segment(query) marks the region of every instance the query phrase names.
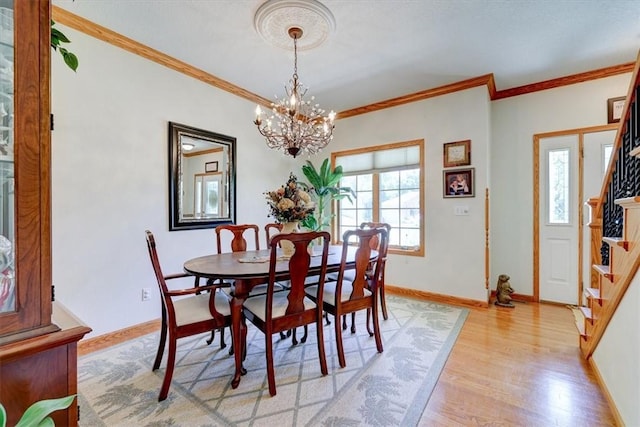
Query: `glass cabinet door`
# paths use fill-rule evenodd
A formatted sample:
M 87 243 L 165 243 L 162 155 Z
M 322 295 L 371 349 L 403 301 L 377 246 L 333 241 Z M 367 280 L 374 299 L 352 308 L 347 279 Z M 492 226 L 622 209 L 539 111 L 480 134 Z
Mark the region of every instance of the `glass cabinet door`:
M 14 235 L 15 228 L 14 169 L 14 30 L 14 14 L 13 1 L 5 1 L 0 4 L 0 313 L 16 311 L 16 297 L 14 251 L 15 244 Z
M 50 217 L 51 201 L 50 162 L 50 63 L 51 9 L 50 0 L 0 0 L 0 349 L 5 344 L 59 330 L 51 321 L 52 307 L 51 267 L 51 236 Z

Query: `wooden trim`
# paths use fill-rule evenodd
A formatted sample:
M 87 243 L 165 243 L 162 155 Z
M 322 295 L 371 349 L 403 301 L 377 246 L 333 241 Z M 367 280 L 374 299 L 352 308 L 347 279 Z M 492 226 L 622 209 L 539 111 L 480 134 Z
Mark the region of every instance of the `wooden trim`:
M 129 340 L 154 332 L 159 331 L 161 324 L 160 319 L 156 319 L 150 321 L 135 325 L 88 339 L 80 340 L 78 347 L 78 355 L 81 356 L 116 345 Z
M 486 188 L 485 191 L 485 289 L 489 289 L 490 285 L 490 245 L 489 247 L 490 239 L 490 231 L 489 227 L 490 223 L 490 211 L 489 192 L 489 188 Z
M 608 77 L 633 71 L 635 63 L 626 63 L 603 68 L 503 90 L 497 90 L 493 73 L 488 74 L 409 94 L 367 105 L 336 113 L 336 119 L 342 119 L 444 95 L 480 86 L 486 85 L 491 100 L 496 100 Z M 54 20 L 69 27 L 162 65 L 238 96 L 267 107 L 271 107 L 271 101 L 206 72 L 133 40 L 107 28 L 99 25 L 57 6 L 52 6 L 52 15 Z
M 84 33 L 95 38 L 162 65 L 242 98 L 270 108 L 272 101 L 262 97 L 222 79 L 138 42 L 63 9 L 57 6 L 53 6 L 53 19 L 57 22 Z
M 412 298 L 454 305 L 459 305 L 471 307 L 488 308 L 488 302 L 479 300 L 474 300 L 452 296 L 405 288 L 385 284 L 385 291 L 391 294 Z
M 398 106 L 448 94 L 480 86 L 485 85 L 489 87 L 493 79 L 493 74 L 489 74 L 481 76 L 426 90 L 394 98 L 337 113 L 337 118 L 342 119 L 359 115 Z
M 211 149 L 198 151 L 189 153 L 185 152 L 183 154 L 184 157 L 196 157 L 201 155 L 214 154 L 220 152 L 221 152 L 225 149 L 222 148 L 213 148 Z
M 539 226 L 540 191 L 539 186 L 540 164 L 539 159 L 539 141 L 541 136 L 534 134 L 533 139 L 533 212 L 533 237 L 533 254 L 532 258 L 533 266 L 533 301 L 538 302 L 539 300 L 539 267 L 540 263 L 539 254 L 540 248 L 539 235 L 540 231 Z
M 497 91 L 491 100 L 497 100 L 531 93 L 575 84 L 608 77 L 625 73 L 632 72 L 636 62 L 631 62 L 575 74 L 522 86 Z
M 576 300 L 579 306 L 582 304 L 584 285 L 583 262 L 584 264 L 584 228 L 583 224 L 584 212 L 584 203 L 581 202 L 585 200 L 584 195 L 584 133 L 580 133 L 578 136 L 578 201 L 578 219 L 577 223 L 578 227 L 578 273 L 577 277 L 578 281 L 577 298 Z
M 624 426 L 625 424 L 624 420 L 619 412 L 614 400 L 608 389 L 604 380 L 593 358 L 589 358 L 589 364 L 592 369 L 597 382 L 601 391 L 605 398 L 612 413 L 613 417 L 615 421 L 615 425 Z

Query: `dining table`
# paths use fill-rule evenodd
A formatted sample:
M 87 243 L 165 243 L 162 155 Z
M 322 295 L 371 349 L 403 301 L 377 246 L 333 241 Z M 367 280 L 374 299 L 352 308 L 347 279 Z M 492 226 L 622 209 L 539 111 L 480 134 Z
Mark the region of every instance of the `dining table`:
M 237 388 L 240 382 L 241 376 L 247 373 L 242 364 L 243 350 L 245 348 L 246 326 L 242 316 L 243 304 L 254 287 L 268 282 L 271 249 L 264 250 L 254 250 L 207 255 L 187 260 L 183 266 L 185 272 L 192 275 L 212 279 L 229 279 L 234 281 L 233 291 L 230 300 L 232 344 L 234 349 L 235 373 L 232 382 L 232 388 Z M 337 272 L 340 268 L 342 255 L 342 245 L 330 245 L 327 263 L 327 273 Z M 279 254 L 276 266 L 276 281 L 286 280 L 290 278 L 288 259 Z M 319 275 L 321 268 L 321 249 L 317 247 L 310 260 L 309 276 Z M 349 246 L 347 250 L 345 269 L 354 269 L 357 247 Z M 372 250 L 371 259 L 377 258 L 377 252 Z

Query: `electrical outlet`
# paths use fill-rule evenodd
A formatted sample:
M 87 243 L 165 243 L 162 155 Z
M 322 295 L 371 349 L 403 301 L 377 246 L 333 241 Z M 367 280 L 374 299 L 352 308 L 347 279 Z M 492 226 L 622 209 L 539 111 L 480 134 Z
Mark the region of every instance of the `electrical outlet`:
M 141 299 L 143 301 L 149 301 L 151 298 L 151 288 L 142 288 Z

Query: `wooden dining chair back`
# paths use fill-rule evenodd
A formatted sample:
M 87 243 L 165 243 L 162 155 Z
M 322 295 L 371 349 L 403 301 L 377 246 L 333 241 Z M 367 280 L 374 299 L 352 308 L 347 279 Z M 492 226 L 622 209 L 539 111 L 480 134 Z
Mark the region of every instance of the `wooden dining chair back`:
M 279 223 L 267 223 L 264 227 L 266 240 L 267 248 L 271 248 L 271 238 L 275 235 L 281 232 L 283 225 Z
M 382 263 L 380 270 L 380 276 L 378 279 L 378 285 L 379 299 L 384 320 L 388 320 L 388 314 L 386 305 L 385 286 L 385 267 L 387 258 L 388 244 L 391 227 L 388 223 L 376 222 L 364 222 L 360 224 L 360 229 L 384 228 L 387 233 L 386 245 L 382 247 L 380 239 L 373 239 L 371 242 L 373 246 L 372 248 L 379 252 L 378 262 Z M 369 265 L 369 271 L 373 271 L 373 265 Z
M 267 371 L 269 391 L 272 396 L 276 395 L 275 375 L 273 363 L 273 352 L 272 335 L 280 332 L 315 323 L 317 334 L 317 347 L 321 371 L 322 375 L 327 375 L 327 368 L 324 344 L 322 320 L 322 305 L 316 303 L 305 294 L 305 280 L 309 273 L 312 258 L 308 251 L 309 244 L 315 239 L 321 239 L 322 251 L 320 261 L 319 281 L 316 286 L 322 292 L 326 274 L 330 236 L 328 232 L 305 232 L 303 233 L 279 234 L 273 237 L 272 241 L 269 265 L 269 277 L 266 294 L 248 297 L 244 303 L 243 310 L 246 319 L 250 321 L 265 334 L 265 340 Z M 290 288 L 283 291 L 276 291 L 277 280 L 283 273 L 277 273 L 277 266 L 283 262 L 288 263 L 287 274 L 290 281 Z M 286 239 L 293 243 L 295 248 L 293 255 L 288 260 L 282 261 L 279 257 L 278 243 Z
M 195 286 L 191 288 L 176 290 L 169 289 L 166 281 L 187 277 L 194 277 L 184 273 L 167 275 L 163 274 L 158 258 L 154 236 L 150 231 L 146 230 L 146 239 L 148 251 L 160 293 L 161 301 L 161 315 L 162 321 L 160 339 L 156 356 L 153 366 L 154 371 L 160 367 L 168 334 L 169 342 L 167 365 L 158 400 L 165 400 L 168 394 L 174 369 L 177 345 L 177 339 L 224 328 L 231 325 L 231 317 L 229 300 L 221 292 L 201 293 L 207 290 L 215 290 L 216 286 Z
M 380 270 L 383 266 L 381 262 L 375 262 L 373 273 L 368 273 L 372 260 L 376 261 L 377 257 L 373 256 L 374 239 L 379 240 L 381 248 L 384 251 L 387 244 L 388 235 L 384 228 L 375 228 L 373 229 L 359 229 L 346 231 L 343 236 L 343 243 L 340 267 L 338 271 L 337 280 L 325 283 L 323 291 L 314 286 L 306 288 L 307 295 L 316 300 L 322 300 L 323 309 L 334 316 L 334 322 L 337 350 L 340 366 L 345 368 L 346 364 L 342 339 L 342 330 L 339 319 L 344 315 L 362 310 L 369 310 L 373 315 L 373 330 L 372 332 L 367 321 L 367 328 L 369 335 L 375 337 L 377 351 L 382 353 L 383 349 L 379 325 L 377 307 L 378 294 L 377 289 Z M 347 256 L 349 251 L 354 249 L 349 246 L 355 243 L 355 269 L 347 269 Z M 349 277 L 345 277 L 347 272 Z
M 226 224 L 224 225 L 220 225 L 215 228 L 218 255 L 219 254 L 223 253 L 221 235 L 224 230 L 231 232 L 233 235 L 230 245 L 231 252 L 239 252 L 247 250 L 247 240 L 245 237 L 245 233 L 249 235 L 253 234 L 254 243 L 256 251 L 260 249 L 259 240 L 259 227 L 254 224 Z

